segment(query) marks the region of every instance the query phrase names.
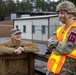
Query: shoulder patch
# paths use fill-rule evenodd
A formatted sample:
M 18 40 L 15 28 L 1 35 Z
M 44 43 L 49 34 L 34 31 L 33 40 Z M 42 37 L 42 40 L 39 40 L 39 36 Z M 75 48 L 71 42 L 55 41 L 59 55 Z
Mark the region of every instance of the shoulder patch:
M 76 40 L 76 33 L 75 32 L 71 32 L 67 40 L 67 42 L 72 42 L 73 44 Z

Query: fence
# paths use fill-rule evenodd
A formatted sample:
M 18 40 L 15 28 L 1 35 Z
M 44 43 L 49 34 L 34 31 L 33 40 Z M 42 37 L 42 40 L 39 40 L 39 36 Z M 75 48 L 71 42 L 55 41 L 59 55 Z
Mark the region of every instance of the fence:
M 47 36 L 51 36 L 56 30 L 59 26 L 60 25 L 50 25 L 49 27 L 46 25 L 42 25 L 38 26 L 32 25 L 32 41 L 36 39 L 41 40 L 46 40 L 50 37 Z
M 10 60 L 15 59 L 28 59 L 28 74 L 25 75 L 37 75 L 35 73 L 39 71 L 33 69 L 35 69 L 34 66 L 35 66 L 34 63 L 35 65 L 34 59 L 36 59 L 41 60 L 46 62 L 48 58 L 44 55 L 39 53 L 24 53 L 26 54 L 14 55 L 0 55 L 0 60 L 8 60 L 12 59 Z M 41 75 L 40 73 L 39 75 Z

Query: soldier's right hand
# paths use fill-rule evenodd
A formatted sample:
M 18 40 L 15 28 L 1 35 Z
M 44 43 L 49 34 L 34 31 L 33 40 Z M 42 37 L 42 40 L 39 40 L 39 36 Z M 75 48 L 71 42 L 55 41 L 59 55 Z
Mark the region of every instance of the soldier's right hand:
M 14 49 L 14 54 L 18 54 L 18 55 L 22 53 L 22 51 L 18 49 L 16 49 L 15 51 Z
M 24 48 L 20 46 L 21 47 L 18 47 L 19 50 L 23 52 L 24 52 Z

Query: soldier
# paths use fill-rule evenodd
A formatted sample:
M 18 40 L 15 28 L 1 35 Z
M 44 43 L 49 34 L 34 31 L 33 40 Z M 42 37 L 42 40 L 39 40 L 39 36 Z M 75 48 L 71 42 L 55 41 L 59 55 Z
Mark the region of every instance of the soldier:
M 50 56 L 49 57 L 48 64 L 47 62 L 47 67 L 48 71 L 47 71 L 46 75 L 74 75 L 75 73 L 75 67 L 74 63 L 76 59 L 76 23 L 74 19 L 73 20 L 73 16 L 76 12 L 76 9 L 74 4 L 72 2 L 68 1 L 64 1 L 64 2 L 59 3 L 57 6 L 56 10 L 58 13 L 59 20 L 63 23 L 59 28 L 57 28 L 56 32 L 47 42 L 47 46 L 51 51 L 52 49 L 52 52 Z
M 20 29 L 12 29 L 11 32 L 11 39 L 7 41 L 3 42 L 0 43 L 0 54 L 17 54 L 18 55 L 24 53 L 35 52 L 39 51 L 39 49 L 37 45 L 38 44 L 23 41 L 21 39 L 21 33 L 22 33 Z M 8 60 L 3 60 L 2 63 L 1 74 L 0 75 L 26 75 L 28 72 L 28 59 L 21 59 L 13 60 L 15 59 L 11 60 L 12 59 Z

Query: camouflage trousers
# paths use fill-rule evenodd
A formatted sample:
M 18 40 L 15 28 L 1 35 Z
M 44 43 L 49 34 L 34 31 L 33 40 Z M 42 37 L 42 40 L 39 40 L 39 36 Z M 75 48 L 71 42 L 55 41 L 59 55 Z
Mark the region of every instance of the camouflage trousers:
M 59 74 L 55 74 L 48 71 L 47 71 L 46 75 L 76 75 L 76 73 L 72 72 L 68 70 L 62 70 Z

